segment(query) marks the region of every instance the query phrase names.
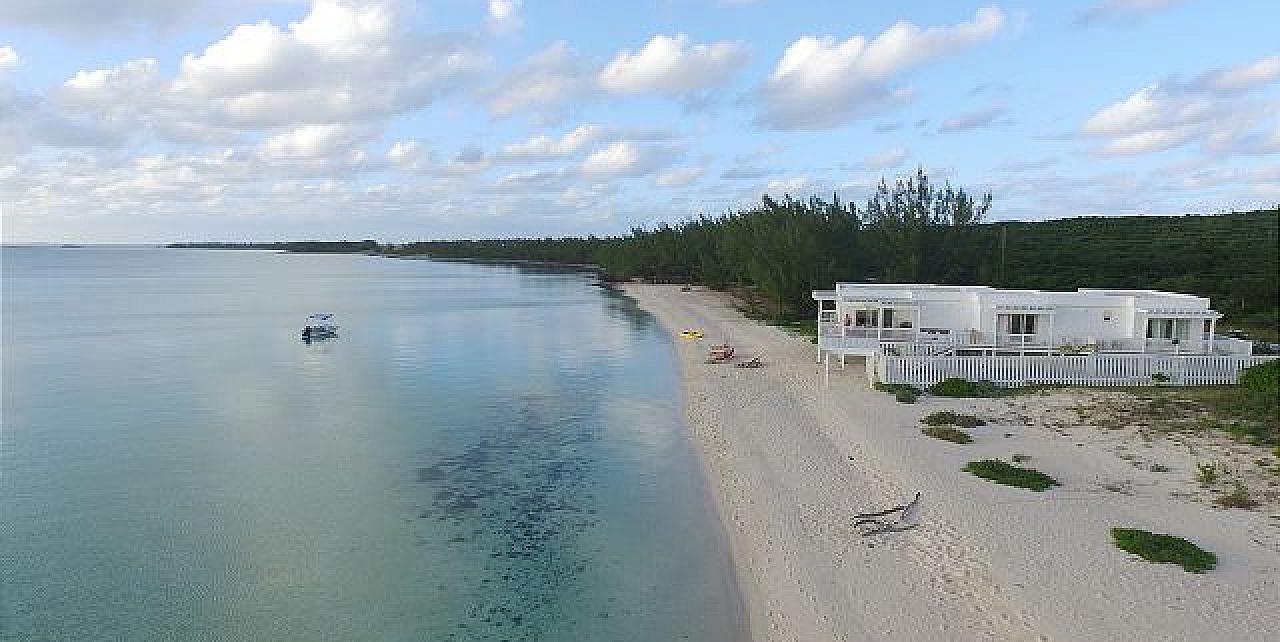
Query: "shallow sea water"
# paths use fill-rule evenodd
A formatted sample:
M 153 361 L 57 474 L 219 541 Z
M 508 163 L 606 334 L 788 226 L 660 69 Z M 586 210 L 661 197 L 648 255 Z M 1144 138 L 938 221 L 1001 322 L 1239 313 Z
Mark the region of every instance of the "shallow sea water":
M 3 252 L 3 429 L 0 441 L 0 638 L 59 640 L 734 640 L 744 632 L 727 549 L 681 418 L 672 340 L 629 300 L 598 288 L 583 273 L 355 256 L 134 248 L 5 248 Z M 338 339 L 305 345 L 297 338 L 301 323 L 312 312 L 333 312 L 342 326 Z

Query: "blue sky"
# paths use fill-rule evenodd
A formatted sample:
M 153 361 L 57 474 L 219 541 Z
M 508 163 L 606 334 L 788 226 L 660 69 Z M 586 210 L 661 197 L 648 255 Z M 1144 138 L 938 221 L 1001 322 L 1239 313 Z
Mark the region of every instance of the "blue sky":
M 398 239 L 618 233 L 634 226 L 718 212 L 753 202 L 763 193 L 861 198 L 874 183 L 923 167 L 936 179 L 994 192 L 993 219 L 1204 212 L 1280 203 L 1280 4 L 1266 0 L 1219 3 L 1200 0 L 1098 0 L 1021 3 L 686 0 L 620 2 L 336 0 L 296 1 L 8 0 L 0 6 L 0 203 L 3 241 L 126 242 L 348 237 Z

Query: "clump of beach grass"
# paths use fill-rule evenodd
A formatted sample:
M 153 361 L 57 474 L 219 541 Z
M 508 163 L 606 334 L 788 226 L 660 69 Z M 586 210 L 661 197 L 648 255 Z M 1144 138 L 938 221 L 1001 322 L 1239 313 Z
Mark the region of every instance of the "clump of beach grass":
M 1255 508 L 1260 504 L 1257 500 L 1253 498 L 1249 490 L 1245 484 L 1236 480 L 1232 491 L 1213 500 L 1215 505 L 1225 508 L 1235 508 L 1250 509 Z
M 901 403 L 915 403 L 921 393 L 920 389 L 908 384 L 890 384 L 877 382 L 873 385 L 875 390 L 890 393 L 894 395 L 896 400 Z
M 921 420 L 925 423 L 932 426 L 946 425 L 950 425 L 968 428 L 985 425 L 987 422 L 979 417 L 957 413 L 952 411 L 940 411 L 929 414 Z
M 1197 480 L 1201 486 L 1206 488 L 1214 484 L 1219 479 L 1220 473 L 1218 464 L 1212 463 L 1196 463 L 1197 473 Z
M 977 397 L 984 398 L 1001 396 L 1001 389 L 990 381 L 971 381 L 961 378 L 947 378 L 929 387 L 928 392 L 936 396 L 948 397 L 973 398 Z
M 1180 565 L 1184 570 L 1194 573 L 1201 573 L 1213 569 L 1217 563 L 1217 556 L 1182 538 L 1166 534 L 1159 534 L 1137 529 L 1112 528 L 1111 532 L 1115 545 L 1124 551 L 1135 554 L 1149 561 L 1157 563 L 1171 563 Z
M 931 437 L 960 444 L 965 444 L 973 442 L 972 436 L 952 425 L 927 425 L 922 428 L 922 433 Z
M 970 462 L 962 469 L 976 476 L 1001 484 L 1027 489 L 1039 492 L 1060 484 L 1057 480 L 1039 471 L 1033 469 L 1015 466 L 1000 460 L 990 459 Z

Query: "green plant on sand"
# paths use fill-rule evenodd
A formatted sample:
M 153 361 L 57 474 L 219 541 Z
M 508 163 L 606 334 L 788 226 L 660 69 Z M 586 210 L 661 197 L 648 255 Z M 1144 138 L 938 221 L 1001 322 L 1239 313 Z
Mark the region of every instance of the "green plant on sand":
M 927 425 L 922 429 L 922 433 L 931 437 L 961 444 L 971 443 L 973 439 L 969 434 L 951 425 Z
M 876 390 L 893 394 L 898 402 L 905 403 L 914 403 L 918 398 L 921 391 L 917 388 L 908 384 L 890 384 L 877 382 L 873 385 Z
M 989 459 L 969 462 L 963 470 L 977 476 L 1000 484 L 1033 490 L 1039 492 L 1060 484 L 1057 480 L 1034 469 L 1019 467 L 999 460 Z
M 1250 509 L 1258 506 L 1259 502 L 1252 497 L 1248 488 L 1241 481 L 1235 481 L 1233 490 L 1229 493 L 1216 498 L 1213 502 L 1216 505 L 1225 508 L 1237 508 Z
M 934 384 L 928 388 L 929 393 L 937 396 L 948 397 L 962 397 L 966 398 L 983 397 L 996 397 L 1001 395 L 1001 389 L 990 381 L 971 381 L 961 378 L 949 378 Z
M 1112 528 L 1111 532 L 1115 545 L 1124 551 L 1135 554 L 1149 561 L 1159 563 L 1173 563 L 1182 566 L 1184 570 L 1194 573 L 1202 573 L 1215 567 L 1217 563 L 1217 556 L 1180 537 L 1134 529 Z
M 1196 463 L 1197 473 L 1197 480 L 1202 487 L 1208 487 L 1215 483 L 1219 477 L 1219 470 L 1217 464 L 1213 463 Z
M 940 411 L 929 414 L 921 420 L 925 423 L 932 426 L 943 425 L 951 425 L 969 428 L 979 426 L 986 425 L 986 421 L 980 418 L 973 416 L 961 414 L 951 411 Z

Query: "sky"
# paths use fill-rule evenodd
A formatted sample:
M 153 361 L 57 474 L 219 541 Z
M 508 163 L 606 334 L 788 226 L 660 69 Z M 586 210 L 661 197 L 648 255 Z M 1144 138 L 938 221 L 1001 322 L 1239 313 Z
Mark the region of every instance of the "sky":
M 1075 216 L 1201 213 L 1274 206 L 1280 198 L 1280 1 L 1101 0 L 974 3 L 955 0 L 915 1 L 643 0 L 581 2 L 550 0 L 5 0 L 0 3 L 0 239 L 7 243 L 372 238 L 382 240 L 607 234 L 746 207 L 765 194 L 861 200 L 877 184 L 923 168 L 933 180 L 993 194 L 992 220 L 1034 220 Z

